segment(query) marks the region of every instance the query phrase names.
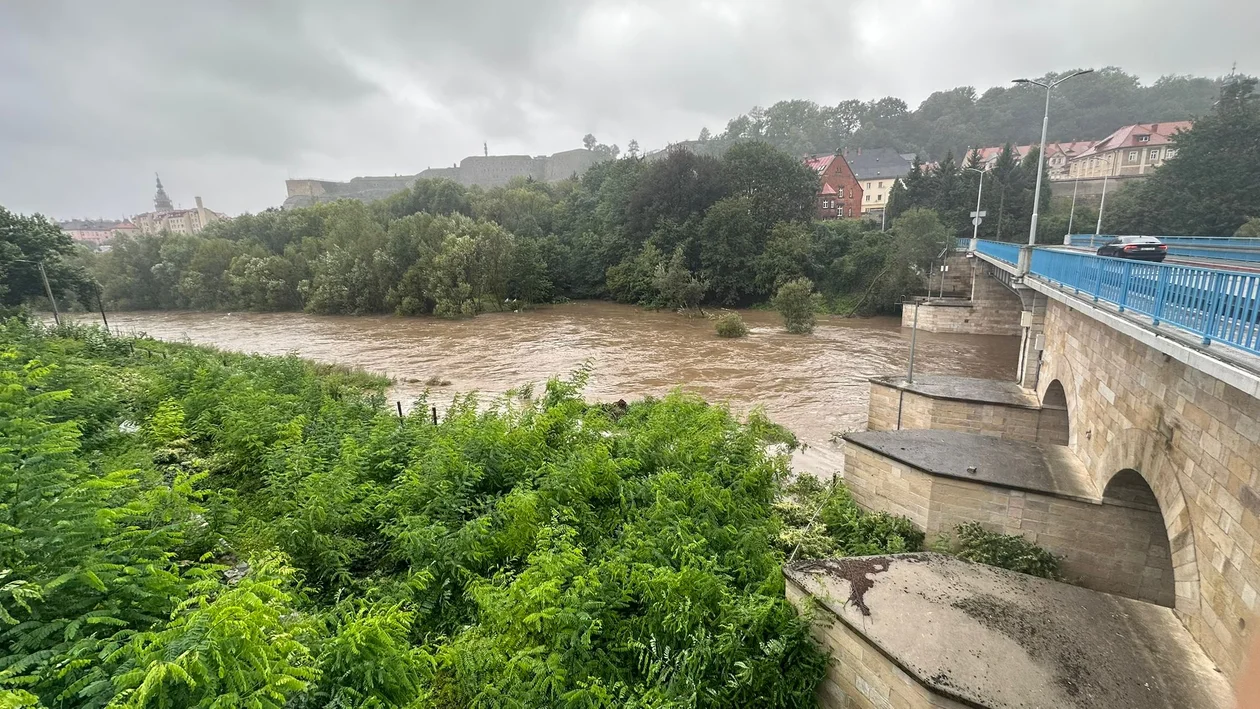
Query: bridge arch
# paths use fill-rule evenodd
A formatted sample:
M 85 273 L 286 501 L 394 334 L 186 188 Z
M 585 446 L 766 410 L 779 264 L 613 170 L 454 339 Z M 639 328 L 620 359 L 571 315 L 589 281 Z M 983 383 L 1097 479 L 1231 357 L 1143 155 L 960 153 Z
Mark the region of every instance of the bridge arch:
M 1065 389 L 1059 379 L 1053 379 L 1046 387 L 1041 399 L 1042 408 L 1039 416 L 1038 431 L 1038 441 L 1056 445 L 1068 445 L 1071 439 L 1071 425 L 1070 410 Z
M 1149 567 L 1161 571 L 1158 577 L 1152 570 L 1152 583 L 1166 590 L 1168 581 L 1161 576 L 1163 572 L 1171 571 L 1173 592 L 1171 605 L 1184 621 L 1200 616 L 1200 577 L 1194 532 L 1189 509 L 1174 466 L 1159 440 L 1148 432 L 1131 428 L 1117 435 L 1108 444 L 1096 471 L 1111 471 L 1096 481 L 1105 504 L 1118 504 L 1131 507 L 1154 506 L 1163 527 L 1166 543 L 1167 567 L 1161 564 Z M 1147 560 L 1155 563 L 1164 545 L 1160 543 L 1147 550 Z

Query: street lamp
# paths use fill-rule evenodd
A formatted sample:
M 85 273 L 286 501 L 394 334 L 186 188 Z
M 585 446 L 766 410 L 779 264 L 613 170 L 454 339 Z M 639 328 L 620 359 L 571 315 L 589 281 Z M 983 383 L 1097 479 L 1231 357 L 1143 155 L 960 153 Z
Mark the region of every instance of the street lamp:
M 1034 207 L 1030 228 L 1029 245 L 1035 244 L 1039 211 L 1039 205 L 1044 165 L 1049 115 L 1050 95 L 1052 89 L 1070 78 L 1084 74 L 1091 73 L 1094 69 L 1088 69 L 1075 72 L 1047 84 L 1036 80 L 1023 78 L 1014 80 L 1014 83 L 1031 84 L 1042 87 L 1046 89 L 1045 113 L 1044 113 L 1038 164 L 1037 169 L 1037 178 L 1034 199 Z
M 983 185 L 983 178 L 986 173 L 983 169 L 971 167 L 964 167 L 963 170 L 976 172 L 980 175 L 977 196 L 976 210 L 973 216 L 973 227 L 972 248 L 975 249 L 975 243 L 978 239 L 978 228 L 982 218 L 980 211 Z

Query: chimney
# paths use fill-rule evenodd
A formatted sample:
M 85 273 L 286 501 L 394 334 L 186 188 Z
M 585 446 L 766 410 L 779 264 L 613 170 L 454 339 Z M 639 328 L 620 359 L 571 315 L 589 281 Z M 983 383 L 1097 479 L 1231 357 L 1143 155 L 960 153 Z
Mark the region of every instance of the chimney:
M 1151 128 L 1151 132 L 1157 134 L 1158 134 L 1159 130 L 1159 123 L 1154 123 Z
M 860 156 L 861 156 L 862 152 L 862 148 L 858 146 L 857 151 L 857 155 Z

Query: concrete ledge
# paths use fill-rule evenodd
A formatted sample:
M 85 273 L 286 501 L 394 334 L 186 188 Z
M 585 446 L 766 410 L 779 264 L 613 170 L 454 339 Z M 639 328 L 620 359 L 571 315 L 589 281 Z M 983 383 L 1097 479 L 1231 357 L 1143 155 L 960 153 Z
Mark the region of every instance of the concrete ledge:
M 926 553 L 797 562 L 784 568 L 788 598 L 800 607 L 820 606 L 813 625 L 814 636 L 832 653 L 833 666 L 819 694 L 825 709 L 844 707 L 911 707 L 915 709 L 956 705 L 994 709 L 1036 708 L 1123 709 L 1224 709 L 1234 702 L 1227 682 L 1195 643 L 1170 609 L 934 554 Z
M 1003 488 L 1028 491 L 1056 497 L 1099 503 L 1102 498 L 1086 468 L 1067 447 L 1004 439 L 978 434 L 938 430 L 902 430 L 898 431 L 870 431 L 846 434 L 843 440 L 931 475 L 952 478 Z
M 904 377 L 896 376 L 869 378 L 869 382 L 923 395 L 935 399 L 985 403 L 1031 409 L 1041 409 L 1041 405 L 1035 394 L 1013 382 L 988 379 L 941 375 L 920 375 L 912 382 L 908 382 Z

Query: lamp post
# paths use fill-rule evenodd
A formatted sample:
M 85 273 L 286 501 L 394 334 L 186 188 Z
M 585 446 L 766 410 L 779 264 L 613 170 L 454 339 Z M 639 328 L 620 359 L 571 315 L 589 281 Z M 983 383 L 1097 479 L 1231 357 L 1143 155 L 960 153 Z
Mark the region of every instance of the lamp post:
M 1037 170 L 1037 178 L 1034 199 L 1034 210 L 1032 214 L 1029 239 L 1030 246 L 1035 244 L 1039 212 L 1039 205 L 1044 166 L 1049 116 L 1049 110 L 1051 90 L 1068 79 L 1084 74 L 1091 73 L 1094 69 L 1088 69 L 1075 72 L 1047 84 L 1036 80 L 1023 78 L 1014 80 L 1014 83 L 1031 84 L 1042 87 L 1046 89 L 1046 97 Z
M 980 212 L 982 191 L 983 187 L 983 178 L 985 174 L 985 170 L 978 168 L 968 167 L 964 167 L 963 170 L 976 172 L 980 175 L 977 196 L 977 200 L 975 213 L 973 217 L 973 234 L 971 247 L 974 251 L 978 237 L 978 228 L 982 219 Z

